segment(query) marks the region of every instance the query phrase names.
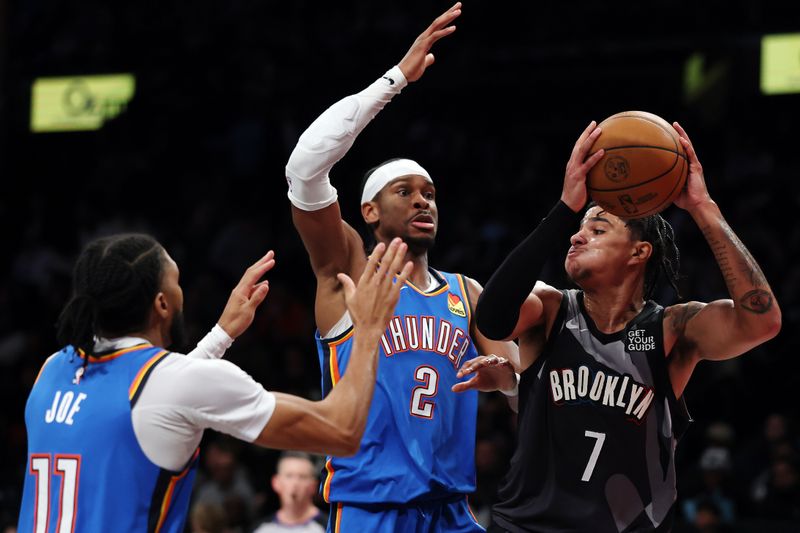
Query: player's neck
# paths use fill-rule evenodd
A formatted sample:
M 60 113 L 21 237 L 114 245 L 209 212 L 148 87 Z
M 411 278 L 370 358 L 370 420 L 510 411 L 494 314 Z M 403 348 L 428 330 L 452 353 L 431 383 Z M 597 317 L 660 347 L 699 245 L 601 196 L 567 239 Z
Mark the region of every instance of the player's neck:
M 641 290 L 632 290 L 624 286 L 607 288 L 601 291 L 589 290 L 584 290 L 584 307 L 597 328 L 604 333 L 612 333 L 622 330 L 642 309 L 645 303 L 643 299 Z
M 131 337 L 135 337 L 144 339 L 154 346 L 165 348 L 165 340 L 159 329 L 160 328 L 153 327 L 143 330 L 129 333 L 124 336 Z
M 425 288 L 429 285 L 428 260 L 427 252 L 417 255 L 413 254 L 409 251 L 406 255 L 405 261 L 409 261 L 413 262 L 414 266 L 412 273 L 408 280 L 416 286 Z
M 318 509 L 313 505 L 309 503 L 305 503 L 305 504 L 285 506 L 278 510 L 277 515 L 279 522 L 285 525 L 299 525 L 304 524 L 315 517 L 318 513 Z

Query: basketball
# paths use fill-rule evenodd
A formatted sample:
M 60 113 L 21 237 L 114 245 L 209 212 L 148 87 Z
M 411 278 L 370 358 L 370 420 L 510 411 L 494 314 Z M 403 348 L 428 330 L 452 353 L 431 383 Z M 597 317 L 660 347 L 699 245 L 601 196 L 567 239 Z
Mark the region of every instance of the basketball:
M 659 116 L 644 111 L 627 111 L 610 116 L 599 124 L 603 131 L 591 148 L 591 154 L 602 148 L 606 152 L 590 171 L 587 177 L 588 194 L 601 207 L 612 214 L 626 218 L 640 218 L 657 213 L 668 207 L 681 191 L 685 184 L 688 171 L 688 161 L 677 131 L 667 122 Z

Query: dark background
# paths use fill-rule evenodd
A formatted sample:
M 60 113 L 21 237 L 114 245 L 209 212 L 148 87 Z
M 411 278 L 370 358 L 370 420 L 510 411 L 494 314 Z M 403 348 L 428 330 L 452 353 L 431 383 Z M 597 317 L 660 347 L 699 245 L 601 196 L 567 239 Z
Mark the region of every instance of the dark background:
M 319 371 L 312 341 L 314 281 L 304 249 L 291 224 L 283 167 L 300 133 L 328 105 L 365 87 L 400 59 L 416 36 L 450 4 L 438 1 L 255 2 L 119 2 L 40 0 L 0 0 L 0 235 L 4 249 L 0 263 L 0 440 L 0 522 L 15 523 L 26 456 L 24 403 L 41 362 L 57 348 L 53 324 L 69 293 L 69 270 L 81 246 L 93 237 L 122 230 L 154 233 L 180 265 L 192 341 L 198 340 L 214 323 L 242 270 L 269 249 L 276 249 L 278 265 L 270 275 L 272 289 L 252 328 L 226 355 L 270 389 L 318 397 Z M 725 496 L 735 505 L 734 531 L 779 530 L 778 521 L 800 529 L 800 490 L 797 479 L 798 351 L 800 260 L 800 177 L 796 162 L 800 95 L 763 96 L 759 91 L 760 39 L 766 33 L 800 32 L 797 2 L 744 0 L 723 2 L 653 1 L 575 2 L 467 2 L 456 33 L 435 46 L 436 64 L 385 109 L 331 173 L 346 219 L 359 228 L 358 187 L 364 171 L 389 157 L 406 156 L 418 160 L 436 179 L 441 228 L 430 264 L 443 270 L 462 272 L 484 283 L 508 251 L 532 228 L 558 198 L 564 167 L 574 141 L 587 123 L 623 110 L 642 109 L 682 123 L 698 150 L 711 194 L 736 232 L 759 261 L 783 309 L 783 331 L 777 338 L 732 362 L 700 364 L 685 394 L 695 423 L 679 447 L 680 500 L 690 499 L 708 487 L 698 462 L 711 444 L 727 449 L 731 460 L 722 473 Z M 29 131 L 31 83 L 39 76 L 132 72 L 136 77 L 136 94 L 125 112 L 95 132 L 34 134 Z M 485 395 L 481 406 L 478 449 L 479 487 L 472 505 L 485 513 L 507 464 L 514 437 L 513 422 L 500 395 Z M 705 301 L 728 296 L 719 271 L 697 227 L 674 206 L 663 213 L 675 227 L 683 257 L 681 291 L 684 298 Z M 256 495 L 249 517 L 231 525 L 243 531 L 278 504 L 268 485 L 276 453 L 242 446 L 236 457 Z M 685 63 L 694 54 L 703 54 L 707 82 L 692 93 L 684 88 Z M 562 287 L 562 250 L 557 250 L 543 278 Z M 770 414 L 787 428 L 775 440 L 763 431 Z M 673 304 L 676 295 L 663 290 L 659 302 Z

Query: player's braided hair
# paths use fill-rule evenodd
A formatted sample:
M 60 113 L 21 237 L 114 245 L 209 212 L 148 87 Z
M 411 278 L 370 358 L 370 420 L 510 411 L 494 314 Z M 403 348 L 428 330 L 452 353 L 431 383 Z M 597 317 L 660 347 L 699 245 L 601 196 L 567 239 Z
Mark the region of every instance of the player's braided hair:
M 673 227 L 659 214 L 649 216 L 637 219 L 630 219 L 626 221 L 626 225 L 635 239 L 649 242 L 653 248 L 652 254 L 646 265 L 645 274 L 644 299 L 649 299 L 653 297 L 662 275 L 675 291 L 677 296 L 680 297 L 678 286 L 680 259 L 680 254 L 676 243 Z
M 70 345 L 85 352 L 84 367 L 88 363 L 89 355 L 93 353 L 95 335 L 100 332 L 105 336 L 116 337 L 142 329 L 146 324 L 149 309 L 160 287 L 163 270 L 164 252 L 162 246 L 152 237 L 142 234 L 122 234 L 94 240 L 85 247 L 78 259 L 73 272 L 73 295 L 60 314 L 57 325 L 57 340 L 63 346 Z

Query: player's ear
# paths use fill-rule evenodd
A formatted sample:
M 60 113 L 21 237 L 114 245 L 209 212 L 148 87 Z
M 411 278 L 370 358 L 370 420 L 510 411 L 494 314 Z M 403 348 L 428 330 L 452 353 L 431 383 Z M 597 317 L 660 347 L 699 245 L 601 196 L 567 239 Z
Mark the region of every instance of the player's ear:
M 158 292 L 154 299 L 153 304 L 153 309 L 157 316 L 158 316 L 162 319 L 166 319 L 169 314 L 169 305 L 167 301 L 166 296 L 163 292 Z
M 379 221 L 380 215 L 378 204 L 374 200 L 366 203 L 362 204 L 361 209 L 362 216 L 367 224 L 371 224 L 375 223 Z
M 634 245 L 632 253 L 631 260 L 633 264 L 646 262 L 652 254 L 653 248 L 650 242 L 642 241 L 636 241 Z

